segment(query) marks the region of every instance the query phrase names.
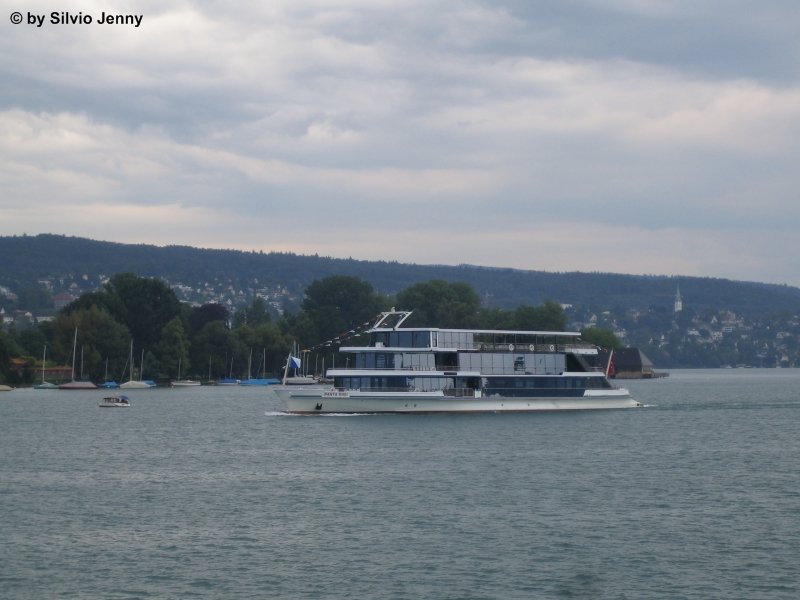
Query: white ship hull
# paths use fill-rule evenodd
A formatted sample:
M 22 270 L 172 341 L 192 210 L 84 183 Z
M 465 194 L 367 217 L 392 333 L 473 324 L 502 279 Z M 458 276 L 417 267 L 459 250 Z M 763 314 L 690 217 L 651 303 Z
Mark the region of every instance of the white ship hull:
M 446 396 L 441 392 L 379 392 L 341 391 L 328 388 L 280 388 L 275 390 L 282 403 L 285 412 L 300 414 L 339 413 L 366 413 L 505 412 L 550 411 L 614 409 L 641 407 L 642 404 L 633 399 L 626 389 L 587 390 L 583 396 L 573 397 L 484 397 L 480 395 L 465 397 Z

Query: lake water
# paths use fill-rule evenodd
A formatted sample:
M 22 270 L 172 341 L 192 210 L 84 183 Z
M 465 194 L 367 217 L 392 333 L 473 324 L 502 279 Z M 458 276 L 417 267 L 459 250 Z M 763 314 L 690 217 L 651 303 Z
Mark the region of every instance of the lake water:
M 132 408 L 102 410 L 97 404 L 104 393 L 20 390 L 0 394 L 0 597 L 5 599 L 300 598 L 433 598 L 796 599 L 800 593 L 800 370 L 729 370 L 725 371 L 676 371 L 664 380 L 621 382 L 649 406 L 643 409 L 537 414 L 334 416 L 299 417 L 279 414 L 276 397 L 266 388 L 215 387 L 131 391 Z

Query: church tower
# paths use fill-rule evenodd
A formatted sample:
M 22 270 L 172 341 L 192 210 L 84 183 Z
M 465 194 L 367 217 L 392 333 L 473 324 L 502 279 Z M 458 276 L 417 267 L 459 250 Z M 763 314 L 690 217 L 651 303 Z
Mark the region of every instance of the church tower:
M 674 311 L 676 314 L 682 311 L 683 306 L 682 299 L 680 292 L 679 285 L 677 287 L 675 299 L 674 304 Z

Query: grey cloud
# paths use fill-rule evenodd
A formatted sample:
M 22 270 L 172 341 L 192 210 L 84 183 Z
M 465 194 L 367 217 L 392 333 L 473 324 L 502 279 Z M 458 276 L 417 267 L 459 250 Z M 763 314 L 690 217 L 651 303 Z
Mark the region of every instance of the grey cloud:
M 107 33 L 69 28 L 35 31 L 16 28 L 1 40 L 0 169 L 0 234 L 16 234 L 33 216 L 19 217 L 21 205 L 91 204 L 110 215 L 134 212 L 187 222 L 183 236 L 195 231 L 197 245 L 263 247 L 423 262 L 470 262 L 532 268 L 554 267 L 541 240 L 590 235 L 590 249 L 603 235 L 612 236 L 626 267 L 644 273 L 655 264 L 665 272 L 733 276 L 738 267 L 732 258 L 747 230 L 754 258 L 774 250 L 763 231 L 787 232 L 800 223 L 796 198 L 800 103 L 796 2 L 768 1 L 755 7 L 742 1 L 701 3 L 627 0 L 378 3 L 355 0 L 350 2 L 186 3 L 174 8 L 146 2 L 142 29 Z M 587 246 L 577 242 L 563 247 L 556 267 L 587 270 Z M 792 270 L 776 258 L 768 274 L 760 257 L 742 278 L 779 280 Z M 669 239 L 698 242 L 702 236 L 709 247 L 668 257 Z M 42 231 L 97 236 L 89 229 L 58 230 L 63 222 L 43 220 Z M 633 249 L 648 240 L 658 240 L 637 266 L 629 262 Z M 385 243 L 393 230 L 414 244 Z M 522 255 L 529 262 L 504 264 Z

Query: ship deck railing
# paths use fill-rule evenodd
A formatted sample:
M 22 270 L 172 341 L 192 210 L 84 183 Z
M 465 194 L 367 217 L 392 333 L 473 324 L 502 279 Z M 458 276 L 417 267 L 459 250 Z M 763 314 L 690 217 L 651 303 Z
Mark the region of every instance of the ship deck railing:
M 427 344 L 419 346 L 389 345 L 380 344 L 372 346 L 347 346 L 340 348 L 348 352 L 368 351 L 415 351 L 419 352 L 444 351 L 506 352 L 521 353 L 572 353 L 590 350 L 596 350 L 597 346 L 587 343 L 565 343 L 551 342 L 529 343 L 524 341 L 496 342 L 461 342 L 450 345 L 442 344 L 433 347 Z

